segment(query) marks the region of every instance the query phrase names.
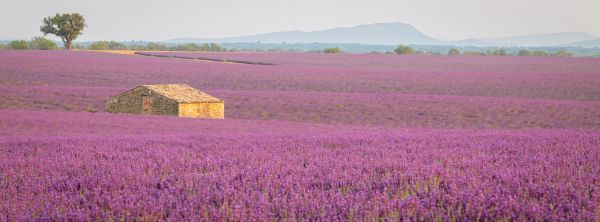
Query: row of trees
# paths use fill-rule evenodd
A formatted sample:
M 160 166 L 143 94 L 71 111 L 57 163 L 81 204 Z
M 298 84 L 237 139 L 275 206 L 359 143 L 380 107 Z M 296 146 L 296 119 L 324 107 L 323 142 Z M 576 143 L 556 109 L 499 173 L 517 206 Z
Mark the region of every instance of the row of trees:
M 76 44 L 71 47 L 77 49 L 100 50 L 121 50 L 144 51 L 197 51 L 220 52 L 249 51 L 247 50 L 227 49 L 222 47 L 215 43 L 201 44 L 197 44 L 191 43 L 175 45 L 168 45 L 156 43 L 138 44 L 126 44 L 121 42 L 111 41 L 98 41 L 93 43 L 86 47 Z M 505 49 L 499 49 L 483 51 L 461 51 L 455 48 L 451 48 L 446 55 L 461 55 L 484 56 L 488 55 L 497 56 L 556 56 L 569 57 L 574 54 L 564 50 L 553 52 L 548 52 L 540 50 L 532 50 L 522 49 L 516 52 L 509 52 Z M 55 42 L 43 37 L 33 37 L 30 41 L 22 40 L 14 40 L 5 45 L 0 44 L 0 49 L 26 50 L 26 49 L 49 50 L 59 49 Z M 399 45 L 392 53 L 406 55 L 412 54 L 431 55 L 440 55 L 440 53 L 416 50 L 406 45 Z M 343 51 L 338 47 L 324 49 L 317 52 L 330 53 L 340 53 Z M 274 52 L 281 51 L 285 51 L 289 52 L 289 50 L 277 50 L 265 50 Z M 391 51 L 385 54 L 391 54 Z
M 522 49 L 516 52 L 509 52 L 505 49 L 499 49 L 482 51 L 465 51 L 461 52 L 460 50 L 455 48 L 451 48 L 446 55 L 463 55 L 496 56 L 556 56 L 569 57 L 574 55 L 566 50 L 560 50 L 556 52 L 548 52 L 540 50 L 531 51 L 526 49 Z M 399 54 L 429 54 L 438 55 L 439 53 L 416 51 L 409 46 L 403 45 L 399 45 L 394 51 L 394 53 Z
M 449 49 L 448 55 L 482 55 L 505 56 L 551 56 L 570 57 L 574 55 L 566 50 L 561 50 L 554 52 L 548 52 L 540 50 L 536 50 L 532 51 L 526 49 L 522 49 L 516 52 L 509 52 L 505 49 L 488 50 L 484 52 L 470 51 L 466 51 L 462 52 L 455 48 Z
M 533 51 L 525 50 L 524 49 L 518 51 L 517 55 L 522 56 L 555 56 L 570 57 L 574 55 L 572 53 L 565 50 L 560 50 L 556 52 L 552 53 L 550 53 L 543 51 L 537 50 Z
M 142 44 L 126 44 L 114 41 L 98 41 L 92 43 L 87 47 L 77 44 L 72 44 L 70 48 L 75 49 L 102 50 L 122 50 L 145 51 L 197 51 L 220 52 L 229 51 L 215 43 L 205 44 L 196 44 L 192 43 L 175 45 L 168 46 L 163 44 L 154 43 Z M 0 44 L 0 49 L 25 50 L 31 49 L 38 50 L 54 50 L 59 48 L 54 41 L 41 37 L 33 37 L 30 41 L 22 40 L 15 40 L 7 43 L 6 45 Z
M 435 55 L 439 55 L 438 53 L 421 51 L 417 51 L 410 47 L 411 46 L 404 45 L 400 45 L 393 51 L 395 52 L 387 52 L 384 54 L 407 54 L 405 55 L 412 54 L 424 54 Z M 340 53 L 343 51 L 338 47 L 334 47 L 332 48 L 326 48 L 321 51 L 310 51 L 313 52 L 334 53 Z M 371 54 L 381 54 L 381 52 L 372 51 Z
M 8 44 L 4 45 L 0 44 L 0 49 L 26 50 L 27 49 L 48 50 L 53 50 L 58 48 L 55 42 L 47 39 L 43 37 L 35 37 L 30 40 L 31 41 L 21 40 L 16 40 L 8 42 Z
M 191 43 L 168 46 L 163 44 L 154 43 L 142 44 L 133 44 L 127 45 L 123 43 L 112 41 L 98 41 L 91 44 L 88 48 L 90 50 L 122 50 L 145 51 L 198 51 L 219 52 L 223 52 L 228 50 L 214 43 L 198 44 Z

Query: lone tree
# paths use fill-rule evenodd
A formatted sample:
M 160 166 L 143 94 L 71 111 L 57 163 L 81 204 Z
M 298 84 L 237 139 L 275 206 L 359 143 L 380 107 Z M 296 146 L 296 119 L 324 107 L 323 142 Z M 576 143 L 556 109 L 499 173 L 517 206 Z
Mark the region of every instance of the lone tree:
M 322 51 L 325 53 L 341 53 L 342 51 L 339 47 L 335 47 L 333 48 L 327 48 Z
M 414 52 L 414 50 L 410 47 L 406 45 L 401 45 L 399 46 L 393 51 L 397 54 L 413 54 Z
M 77 13 L 67 13 L 63 14 L 57 14 L 54 16 L 50 16 L 43 19 L 43 24 L 40 29 L 45 35 L 49 34 L 53 34 L 61 38 L 63 42 L 66 49 L 71 51 L 73 40 L 77 38 L 81 33 L 86 26 L 83 16 Z
M 461 53 L 458 49 L 454 48 L 452 48 L 448 51 L 448 55 L 460 55 Z

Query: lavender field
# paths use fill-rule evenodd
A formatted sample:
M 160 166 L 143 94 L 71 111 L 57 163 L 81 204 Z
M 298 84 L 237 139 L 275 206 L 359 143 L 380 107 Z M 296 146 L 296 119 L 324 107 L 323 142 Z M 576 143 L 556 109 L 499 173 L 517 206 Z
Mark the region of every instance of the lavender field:
M 600 59 L 586 58 L 465 56 L 416 56 L 286 53 L 179 53 L 151 52 L 156 55 L 169 55 L 274 64 L 256 65 L 90 52 L 42 51 L 0 51 L 0 199 L 0 221 L 29 220 L 157 220 L 254 221 L 299 220 L 342 221 L 385 220 L 432 221 L 600 221 L 600 86 Z M 155 83 L 185 83 L 225 100 L 225 121 L 105 113 L 104 104 L 108 97 L 139 85 Z

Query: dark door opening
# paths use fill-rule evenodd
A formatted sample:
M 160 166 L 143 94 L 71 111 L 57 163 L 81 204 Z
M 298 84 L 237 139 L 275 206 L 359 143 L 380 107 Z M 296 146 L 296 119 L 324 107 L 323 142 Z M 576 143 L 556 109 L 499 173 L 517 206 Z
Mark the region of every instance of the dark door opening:
M 151 111 L 152 102 L 152 98 L 150 96 L 144 95 L 142 96 L 143 104 L 143 114 L 149 114 Z

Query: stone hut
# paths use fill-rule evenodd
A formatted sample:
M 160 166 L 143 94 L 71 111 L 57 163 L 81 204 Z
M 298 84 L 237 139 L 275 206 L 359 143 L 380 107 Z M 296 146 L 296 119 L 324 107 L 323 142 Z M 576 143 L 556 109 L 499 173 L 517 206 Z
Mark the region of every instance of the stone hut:
M 112 97 L 106 102 L 106 110 L 111 113 L 124 113 L 139 114 L 162 115 L 173 115 L 183 117 L 224 119 L 224 102 L 219 99 L 191 87 L 185 84 L 163 84 L 161 85 L 142 85 Z

